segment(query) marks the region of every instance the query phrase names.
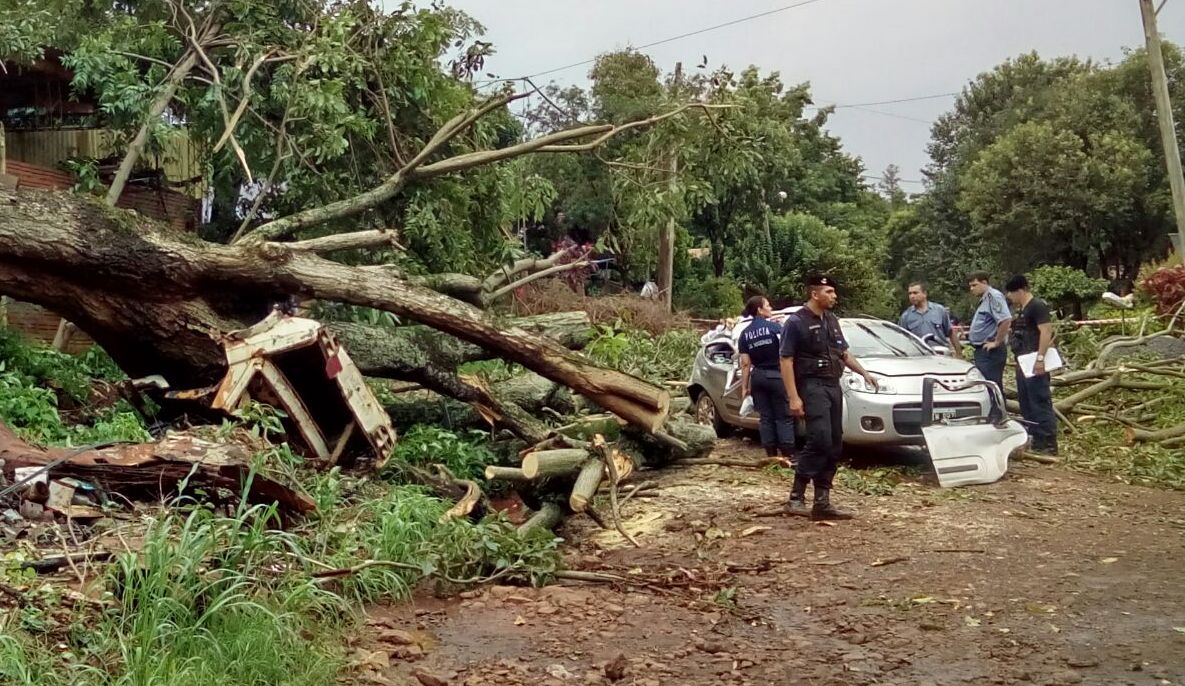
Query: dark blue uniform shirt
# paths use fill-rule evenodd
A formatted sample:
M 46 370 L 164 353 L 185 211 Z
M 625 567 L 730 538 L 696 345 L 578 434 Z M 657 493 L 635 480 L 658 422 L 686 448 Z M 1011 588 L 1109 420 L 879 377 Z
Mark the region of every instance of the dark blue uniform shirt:
M 843 359 L 848 345 L 838 320 L 830 311 L 824 311 L 821 317 L 805 307 L 786 318 L 782 334 L 780 356 L 794 359 L 794 371 L 797 379 L 810 378 L 839 379 L 845 366 Z
M 755 317 L 750 325 L 741 333 L 738 345 L 739 353 L 748 354 L 754 367 L 766 369 L 778 369 L 780 365 L 779 354 L 779 341 L 780 327 L 761 317 Z

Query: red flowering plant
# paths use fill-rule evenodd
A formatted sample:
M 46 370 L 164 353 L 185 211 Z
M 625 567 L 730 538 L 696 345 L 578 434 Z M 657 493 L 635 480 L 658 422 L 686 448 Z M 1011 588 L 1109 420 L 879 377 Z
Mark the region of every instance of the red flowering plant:
M 1185 300 L 1185 265 L 1177 265 L 1160 268 L 1151 274 L 1141 283 L 1141 287 L 1153 300 L 1159 314 L 1165 315 L 1175 313 Z

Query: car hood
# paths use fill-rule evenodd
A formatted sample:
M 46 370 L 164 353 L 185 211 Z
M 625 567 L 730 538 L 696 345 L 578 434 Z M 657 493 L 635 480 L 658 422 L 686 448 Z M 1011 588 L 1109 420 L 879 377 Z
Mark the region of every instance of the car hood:
M 973 366 L 969 362 L 955 358 L 937 355 L 920 357 L 859 357 L 860 362 L 870 372 L 889 377 L 902 376 L 935 375 L 965 375 Z

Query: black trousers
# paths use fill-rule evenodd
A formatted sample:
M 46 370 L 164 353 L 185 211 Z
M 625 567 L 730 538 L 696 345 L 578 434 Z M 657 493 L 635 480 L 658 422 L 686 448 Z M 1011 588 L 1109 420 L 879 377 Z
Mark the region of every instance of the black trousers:
M 1053 407 L 1050 376 L 1046 374 L 1026 379 L 1018 367 L 1016 374 L 1016 382 L 1022 417 L 1032 424 L 1027 429 L 1033 438 L 1033 448 L 1040 450 L 1044 449 L 1057 448 L 1057 419 Z
M 792 450 L 795 442 L 794 431 L 794 421 L 789 412 L 788 396 L 779 369 L 771 369 L 755 368 L 751 370 L 750 389 L 755 408 L 759 415 L 759 431 L 762 445 L 766 448 L 783 448 L 787 451 Z
M 806 419 L 806 441 L 797 463 L 797 475 L 812 480 L 816 489 L 831 489 L 842 447 L 842 419 L 843 399 L 838 380 L 803 378 L 798 383 L 798 390 L 804 404 Z

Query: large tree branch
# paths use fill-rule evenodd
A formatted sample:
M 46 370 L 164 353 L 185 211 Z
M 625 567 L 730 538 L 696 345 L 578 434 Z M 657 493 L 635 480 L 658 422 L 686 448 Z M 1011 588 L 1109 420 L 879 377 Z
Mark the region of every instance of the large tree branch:
M 523 95 L 513 95 L 493 98 L 471 112 L 462 112 L 446 122 L 411 160 L 378 186 L 356 196 L 284 217 L 262 225 L 240 238 L 238 242 L 249 243 L 277 239 L 289 236 L 305 228 L 330 221 L 351 217 L 371 209 L 395 197 L 405 186 L 415 171 L 429 158 L 485 115 Z
M 153 126 L 160 118 L 171 102 L 179 86 L 187 77 L 197 63 L 198 56 L 195 50 L 188 49 L 166 77 L 161 90 L 150 104 L 144 120 L 133 139 L 128 145 L 119 167 L 106 195 L 106 204 L 115 207 L 147 143 Z
M 583 126 L 550 134 L 501 149 L 480 151 L 458 155 L 430 164 L 424 164 L 428 158 L 486 114 L 522 95 L 494 98 L 475 111 L 458 115 L 444 125 L 411 161 L 378 186 L 353 197 L 303 211 L 262 225 L 239 239 L 239 243 L 252 243 L 283 238 L 307 227 L 356 215 L 374 208 L 396 196 L 409 182 L 467 170 L 536 152 L 580 152 L 593 150 L 618 134 L 658 123 L 691 109 L 707 110 L 722 107 L 698 103 L 687 104 L 663 114 L 617 126 L 608 124 Z M 579 144 L 569 143 L 596 135 L 593 141 Z

